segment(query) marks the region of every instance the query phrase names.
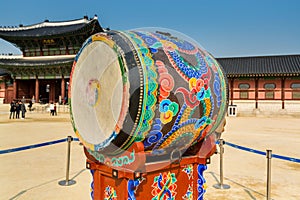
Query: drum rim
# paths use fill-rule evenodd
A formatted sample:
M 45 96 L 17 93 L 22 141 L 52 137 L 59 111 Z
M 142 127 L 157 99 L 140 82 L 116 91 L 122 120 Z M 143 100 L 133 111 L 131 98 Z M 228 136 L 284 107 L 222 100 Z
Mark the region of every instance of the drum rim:
M 74 71 L 77 66 L 77 62 L 80 57 L 81 54 L 86 47 L 94 42 L 102 42 L 111 47 L 118 57 L 118 63 L 120 67 L 126 68 L 126 66 L 121 53 L 117 50 L 119 49 L 114 41 L 108 37 L 105 33 L 98 33 L 89 37 L 84 43 L 81 48 L 78 52 L 74 60 L 70 76 L 70 86 L 68 95 L 69 99 L 68 105 L 69 103 L 70 107 L 70 114 L 72 126 L 74 131 L 76 135 L 86 148 L 95 151 L 99 149 L 103 148 L 109 145 L 112 140 L 115 139 L 122 127 L 119 126 L 122 125 L 122 121 L 124 121 L 127 111 L 127 109 L 124 109 L 124 105 L 128 104 L 129 100 L 127 93 L 128 93 L 128 84 L 126 72 L 128 70 L 120 70 L 122 78 L 123 89 L 122 94 L 121 110 L 120 111 L 119 117 L 115 125 L 115 127 L 112 133 L 108 138 L 97 144 L 94 144 L 89 142 L 85 140 L 79 132 L 77 128 L 77 126 L 74 121 L 74 116 L 72 108 L 72 84 Z

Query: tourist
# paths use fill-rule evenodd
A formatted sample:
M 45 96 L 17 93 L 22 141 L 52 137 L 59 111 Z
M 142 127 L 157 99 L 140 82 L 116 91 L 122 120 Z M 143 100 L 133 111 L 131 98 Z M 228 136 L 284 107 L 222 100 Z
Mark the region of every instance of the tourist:
M 28 109 L 29 107 L 29 111 L 33 110 L 32 109 L 32 107 L 33 103 L 31 99 L 29 102 Z
M 52 115 L 53 117 L 54 113 L 54 105 L 52 101 L 49 107 L 50 111 L 50 115 Z
M 12 116 L 14 120 L 15 117 L 16 107 L 16 105 L 14 101 L 13 100 L 10 104 L 10 114 L 9 118 L 10 120 Z
M 56 102 L 54 105 L 53 116 L 55 114 L 57 117 L 57 111 Z
M 66 105 L 68 104 L 68 99 L 66 95 L 64 98 L 64 100 L 63 104 Z
M 20 106 L 21 107 L 22 119 L 25 119 L 26 107 L 24 103 L 22 102 Z
M 21 118 L 19 117 L 21 108 L 21 101 L 18 101 L 16 104 L 16 119 L 17 119 Z
M 35 102 L 35 96 L 33 94 L 32 100 L 31 100 L 34 105 Z

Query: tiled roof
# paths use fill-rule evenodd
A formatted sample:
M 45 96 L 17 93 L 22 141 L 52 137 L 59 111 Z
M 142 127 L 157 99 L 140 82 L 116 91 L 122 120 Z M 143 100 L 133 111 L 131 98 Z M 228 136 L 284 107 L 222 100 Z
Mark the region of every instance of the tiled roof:
M 9 72 L 7 70 L 3 69 L 0 68 L 0 76 L 3 76 L 9 74 Z
M 300 55 L 283 55 L 279 56 L 266 56 L 244 57 L 216 58 L 221 65 L 224 69 L 225 72 L 228 77 L 252 77 L 275 76 L 300 76 Z M 0 75 L 7 73 L 5 70 L 1 69 L 1 66 L 5 68 L 11 66 L 11 67 L 18 66 L 42 66 L 53 65 L 70 64 L 74 61 L 74 56 L 51 56 L 47 57 L 20 58 L 16 59 L 0 59 Z
M 274 76 L 300 76 L 300 55 L 279 55 L 277 56 L 265 56 L 243 57 L 217 58 L 217 60 L 221 65 L 224 69 L 228 77 L 251 77 Z
M 44 22 L 32 25 L 27 26 L 11 27 L 0 27 L 0 38 L 7 39 L 8 39 L 12 37 L 36 37 L 51 36 L 58 35 L 75 32 L 78 31 L 83 30 L 88 26 L 92 26 L 92 28 L 99 29 L 96 31 L 103 31 L 103 30 L 98 21 L 98 20 L 97 16 L 89 20 L 86 16 L 82 19 L 74 20 L 70 21 L 56 22 L 50 22 L 47 20 Z
M 55 65 L 70 64 L 70 66 L 73 62 L 75 57 L 75 55 L 71 55 L 73 56 L 57 56 L 39 57 L 11 59 L 0 59 L 0 69 L 1 67 L 3 68 L 21 66 L 42 66 Z

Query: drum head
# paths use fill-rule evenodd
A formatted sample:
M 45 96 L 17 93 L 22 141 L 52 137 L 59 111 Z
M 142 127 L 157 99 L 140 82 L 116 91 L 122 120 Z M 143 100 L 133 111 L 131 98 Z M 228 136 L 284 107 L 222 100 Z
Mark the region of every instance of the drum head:
M 118 55 L 109 45 L 101 41 L 93 41 L 83 47 L 72 73 L 72 83 L 71 92 L 72 96 L 71 103 L 73 124 L 76 124 L 76 132 L 85 143 L 89 146 L 96 146 L 99 148 L 107 146 L 115 136 L 115 128 L 121 113 L 123 87 L 121 70 L 118 61 Z

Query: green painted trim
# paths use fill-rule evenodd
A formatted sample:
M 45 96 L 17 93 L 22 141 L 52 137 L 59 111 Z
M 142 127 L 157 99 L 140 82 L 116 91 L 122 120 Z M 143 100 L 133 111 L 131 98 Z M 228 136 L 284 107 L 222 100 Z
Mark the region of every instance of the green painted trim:
M 238 77 L 233 79 L 240 80 L 254 80 L 254 78 L 252 77 Z
M 262 80 L 280 80 L 282 78 L 276 77 L 263 77 Z
M 290 77 L 291 80 L 300 80 L 300 77 Z

